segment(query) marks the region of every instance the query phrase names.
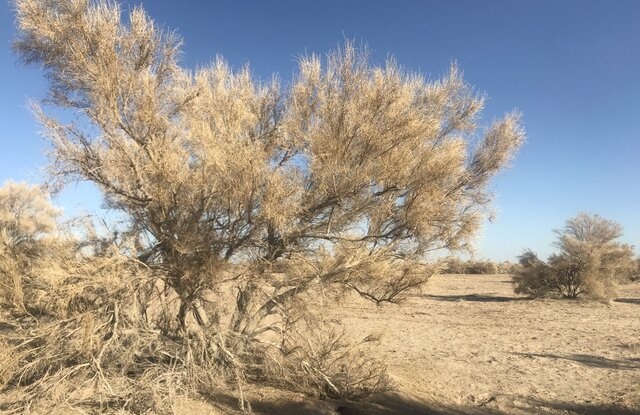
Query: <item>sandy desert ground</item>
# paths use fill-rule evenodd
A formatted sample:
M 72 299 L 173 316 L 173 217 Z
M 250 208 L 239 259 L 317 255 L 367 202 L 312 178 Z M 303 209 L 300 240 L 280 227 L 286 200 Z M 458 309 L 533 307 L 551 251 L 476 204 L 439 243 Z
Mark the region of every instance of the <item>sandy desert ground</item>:
M 388 370 L 398 390 L 365 403 L 314 401 L 298 395 L 265 390 L 252 393 L 254 411 L 261 414 L 373 414 L 377 415 L 390 414 L 640 414 L 640 284 L 621 286 L 619 299 L 606 303 L 580 301 L 532 300 L 514 295 L 509 275 L 444 275 L 433 277 L 421 296 L 415 296 L 401 306 L 389 305 L 377 307 L 357 299 L 332 312 L 337 317 L 344 313 L 341 319 L 356 338 L 372 332 L 383 335 L 377 353 L 388 361 Z M 217 406 L 221 413 L 230 413 L 228 409 Z

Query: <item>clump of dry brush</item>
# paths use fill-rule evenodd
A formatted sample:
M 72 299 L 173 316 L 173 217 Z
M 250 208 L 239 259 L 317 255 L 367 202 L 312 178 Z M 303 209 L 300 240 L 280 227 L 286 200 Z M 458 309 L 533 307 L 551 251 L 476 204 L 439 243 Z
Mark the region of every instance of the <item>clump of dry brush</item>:
M 153 291 L 157 280 L 149 269 L 126 253 L 126 248 L 119 243 L 90 237 L 82 240 L 62 233 L 55 225 L 56 210 L 52 208 L 40 189 L 21 184 L 8 183 L 0 191 L 0 241 L 2 248 L 0 255 L 0 304 L 2 308 L 0 371 L 0 387 L 3 391 L 2 410 L 21 413 L 30 407 L 60 403 L 104 409 L 118 407 L 141 413 L 156 401 L 147 393 L 160 400 L 180 391 L 194 378 L 186 375 L 186 371 L 195 371 L 200 362 L 183 362 L 185 344 L 157 336 L 158 324 L 147 319 L 144 311 L 153 301 Z M 158 304 L 158 311 L 162 311 L 162 304 Z
M 388 386 L 384 365 L 371 359 L 359 345 L 347 339 L 339 328 L 317 318 L 308 307 L 282 304 L 281 311 L 288 321 L 280 330 L 276 323 L 261 325 L 260 332 L 249 336 L 222 329 L 220 324 L 188 324 L 186 330 L 176 318 L 180 311 L 180 300 L 166 284 L 164 276 L 137 259 L 133 242 L 125 237 L 99 238 L 89 224 L 82 236 L 71 236 L 55 226 L 57 211 L 49 203 L 40 189 L 22 184 L 7 183 L 0 191 L 0 222 L 2 251 L 0 256 L 0 389 L 4 393 L 0 408 L 7 413 L 22 413 L 29 409 L 36 411 L 58 405 L 100 412 L 172 413 L 176 397 L 197 394 L 211 397 L 231 386 L 239 393 L 240 407 L 249 408 L 241 392 L 248 382 L 255 381 L 296 390 L 321 397 L 354 398 L 385 390 Z M 205 303 L 202 307 L 222 320 L 224 312 Z

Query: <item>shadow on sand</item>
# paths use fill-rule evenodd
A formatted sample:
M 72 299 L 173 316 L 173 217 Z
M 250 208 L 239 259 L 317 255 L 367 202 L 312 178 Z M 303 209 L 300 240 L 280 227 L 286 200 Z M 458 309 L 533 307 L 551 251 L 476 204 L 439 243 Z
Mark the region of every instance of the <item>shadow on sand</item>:
M 532 415 L 542 413 L 547 413 L 551 410 L 562 414 L 581 415 L 638 415 L 640 408 L 638 407 L 632 408 L 615 405 L 584 403 L 577 403 L 557 401 L 548 401 L 532 398 L 520 398 L 517 402 L 522 402 L 527 406 L 518 405 L 514 405 L 514 408 L 517 408 L 519 412 Z M 494 414 L 503 414 L 498 412 Z
M 393 393 L 379 396 L 364 402 L 334 401 L 322 401 L 299 403 L 280 402 L 276 403 L 258 403 L 253 406 L 254 411 L 261 414 L 288 415 L 453 415 L 457 414 L 480 415 L 503 414 L 499 412 L 493 412 L 487 408 L 471 408 L 457 407 L 445 408 L 432 406 L 425 403 L 409 399 L 399 394 Z
M 439 295 L 427 294 L 422 297 L 426 298 L 431 299 L 438 301 L 448 301 L 455 302 L 460 301 L 483 302 L 501 302 L 524 301 L 531 299 L 527 297 L 512 297 L 504 296 L 482 295 L 478 294 L 456 295 Z
M 632 304 L 636 304 L 640 305 L 640 298 L 617 298 L 613 300 L 615 302 Z
M 631 370 L 640 369 L 640 358 L 618 359 L 611 359 L 600 356 L 578 354 L 566 355 L 544 354 L 528 353 L 513 353 L 511 354 L 534 358 L 532 357 L 568 360 L 591 367 L 612 369 Z
M 521 414 L 534 415 L 541 413 L 555 412 L 570 415 L 607 415 L 611 414 L 622 415 L 638 415 L 638 408 L 630 408 L 621 406 L 555 401 L 546 401 L 541 399 L 518 396 L 505 396 L 492 397 L 488 402 L 473 406 L 459 406 L 437 407 L 409 399 L 398 393 L 392 393 L 379 396 L 366 402 L 328 401 L 309 400 L 304 402 L 289 402 L 285 401 L 269 402 L 255 402 L 252 407 L 255 414 L 286 415 L 453 415 L 457 414 L 472 415 L 507 415 L 516 412 Z

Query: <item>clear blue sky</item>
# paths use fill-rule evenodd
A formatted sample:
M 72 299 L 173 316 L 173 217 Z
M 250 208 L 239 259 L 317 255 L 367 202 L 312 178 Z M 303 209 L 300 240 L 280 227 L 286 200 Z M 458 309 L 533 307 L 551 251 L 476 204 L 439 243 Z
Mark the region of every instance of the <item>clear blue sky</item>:
M 511 168 L 494 181 L 496 221 L 485 226 L 477 241 L 478 256 L 498 260 L 512 260 L 527 246 L 546 257 L 552 250 L 552 229 L 562 227 L 563 221 L 581 211 L 592 211 L 624 225 L 624 241 L 640 247 L 640 1 L 535 0 L 399 1 L 285 1 L 146 1 L 122 1 L 124 9 L 142 3 L 152 17 L 165 28 L 176 29 L 185 41 L 184 65 L 191 67 L 207 63 L 218 53 L 236 67 L 249 62 L 257 77 L 266 78 L 275 71 L 286 81 L 294 71 L 296 57 L 305 52 L 325 52 L 347 39 L 366 42 L 380 61 L 390 54 L 402 64 L 433 78 L 443 74 L 455 59 L 464 71 L 466 80 L 489 95 L 484 118 L 488 122 L 515 107 L 523 112 L 528 141 Z M 46 165 L 43 143 L 37 133 L 39 129 L 26 106 L 28 98 L 43 98 L 45 85 L 40 71 L 19 65 L 9 47 L 13 34 L 13 16 L 5 2 L 0 14 L 0 77 L 2 88 L 0 103 L 0 182 L 9 179 L 37 182 L 42 180 L 41 168 Z M 97 196 L 86 185 L 67 190 L 57 201 L 69 212 L 92 211 L 100 205 Z

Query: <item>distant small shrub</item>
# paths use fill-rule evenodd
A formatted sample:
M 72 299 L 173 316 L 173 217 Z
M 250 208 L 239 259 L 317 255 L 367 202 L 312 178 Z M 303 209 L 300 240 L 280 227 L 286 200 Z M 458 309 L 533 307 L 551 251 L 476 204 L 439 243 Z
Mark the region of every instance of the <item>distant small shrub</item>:
M 443 263 L 441 272 L 445 274 L 464 274 L 466 267 L 465 262 L 460 259 L 456 257 L 448 257 Z
M 471 274 L 494 274 L 498 273 L 498 266 L 494 263 L 490 261 L 484 261 L 478 260 L 480 261 L 468 261 L 466 268 L 466 272 L 464 273 Z
M 634 282 L 640 281 L 640 258 L 638 258 L 634 261 L 634 265 L 630 273 L 629 279 Z
M 509 261 L 505 261 L 500 263 L 497 265 L 498 270 L 497 271 L 498 274 L 508 274 L 513 275 L 517 273 L 521 269 L 521 265 L 518 263 L 513 263 Z
M 464 261 L 456 257 L 450 257 L 445 260 L 442 272 L 448 274 L 508 274 L 512 271 L 513 264 L 506 262 L 500 264 L 487 260 L 477 260 L 471 259 Z
M 549 265 L 539 259 L 535 253 L 530 250 L 526 250 L 519 258 L 519 263 L 521 267 L 514 275 L 513 280 L 515 287 L 514 291 L 518 294 L 526 294 L 535 297 L 544 297 L 549 295 L 554 292 L 555 278 L 554 273 Z
M 519 258 L 521 268 L 514 276 L 514 289 L 516 293 L 531 295 L 535 297 L 547 297 L 551 296 L 575 299 L 582 295 L 597 299 L 607 299 L 615 296 L 617 283 L 626 279 L 634 272 L 633 247 L 614 241 L 622 235 L 622 229 L 620 225 L 597 215 L 581 214 L 576 217 L 568 220 L 564 228 L 555 232 L 559 235 L 556 245 L 561 251 L 550 256 L 547 262 L 542 261 L 530 250 L 525 251 Z

